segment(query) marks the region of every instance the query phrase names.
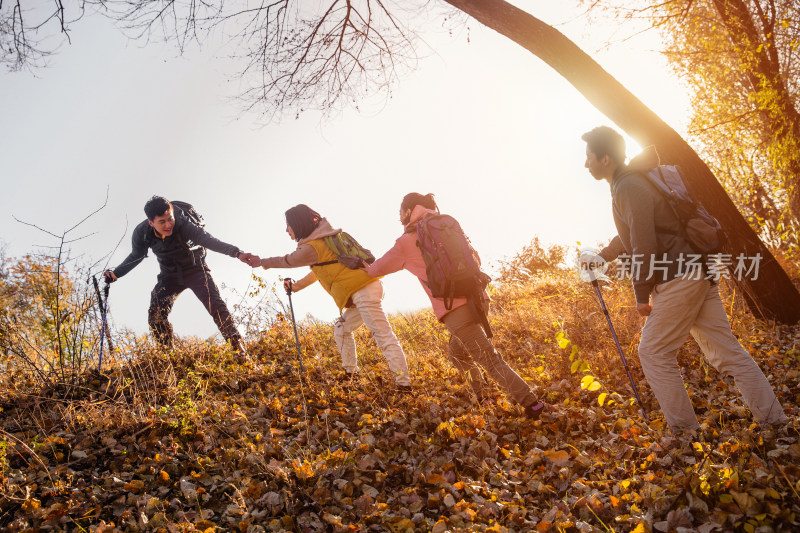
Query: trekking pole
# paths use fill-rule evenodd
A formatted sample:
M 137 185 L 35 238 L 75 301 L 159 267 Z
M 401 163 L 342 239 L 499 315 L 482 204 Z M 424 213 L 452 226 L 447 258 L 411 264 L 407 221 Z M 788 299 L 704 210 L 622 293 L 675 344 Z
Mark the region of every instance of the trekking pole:
M 607 321 L 610 330 L 630 382 L 636 399 L 640 407 L 645 421 L 649 421 L 647 413 L 640 398 L 638 391 L 631 373 L 626 359 L 623 353 L 614 328 L 608 311 L 600 290 L 598 280 L 592 275 L 591 282 L 594 288 Z
M 113 347 L 107 325 L 108 295 L 109 295 L 110 285 L 108 281 L 105 282 L 102 297 L 96 276 L 92 277 L 95 290 L 98 300 L 98 305 L 100 309 L 102 322 L 101 330 L 100 349 L 98 367 L 98 372 L 100 372 L 102 364 L 104 340 L 108 336 L 108 342 L 109 352 L 113 351 Z
M 290 312 L 293 325 L 294 333 L 295 338 L 299 364 L 301 372 L 305 375 L 305 371 L 302 359 L 302 354 L 299 341 L 292 301 L 291 295 L 292 293 L 292 285 L 294 281 L 290 278 L 285 278 L 283 282 L 288 282 L 288 286 L 285 287 L 287 296 L 289 300 Z

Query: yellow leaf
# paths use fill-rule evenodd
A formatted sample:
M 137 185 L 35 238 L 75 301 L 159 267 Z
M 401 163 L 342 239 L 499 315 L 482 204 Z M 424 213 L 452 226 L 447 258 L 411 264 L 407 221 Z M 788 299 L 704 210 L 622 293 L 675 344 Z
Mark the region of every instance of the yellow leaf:
M 446 521 L 445 520 L 440 518 L 434 525 L 431 530 L 432 533 L 443 533 L 448 530 L 448 525 Z
M 594 377 L 590 375 L 589 375 L 582 377 L 581 384 L 581 388 L 583 389 L 587 389 L 594 381 Z
M 570 341 L 563 336 L 563 333 L 559 332 L 557 335 L 557 340 L 558 344 L 561 349 L 565 349 L 570 343 Z
M 598 398 L 598 402 L 600 406 L 603 406 L 605 402 L 606 396 L 607 398 L 607 393 L 601 393 Z
M 592 392 L 599 390 L 601 388 L 601 384 L 597 381 L 594 381 L 589 385 L 588 390 Z
M 40 500 L 33 498 L 35 499 L 29 499 L 25 501 L 22 505 L 22 509 L 27 512 L 31 512 L 35 511 L 40 508 L 41 504 Z
M 144 482 L 141 480 L 132 480 L 123 486 L 124 489 L 130 492 L 137 493 L 141 492 L 144 488 Z
M 404 533 L 407 531 L 414 531 L 415 525 L 413 521 L 407 518 L 401 518 L 398 520 L 388 524 L 392 532 L 400 533 Z
M 641 522 L 637 524 L 637 525 L 632 531 L 631 529 L 631 533 L 647 533 L 647 530 L 644 524 L 644 523 Z
M 549 459 L 554 465 L 559 466 L 563 466 L 567 464 L 569 460 L 569 452 L 562 450 L 554 451 L 546 454 L 547 459 Z

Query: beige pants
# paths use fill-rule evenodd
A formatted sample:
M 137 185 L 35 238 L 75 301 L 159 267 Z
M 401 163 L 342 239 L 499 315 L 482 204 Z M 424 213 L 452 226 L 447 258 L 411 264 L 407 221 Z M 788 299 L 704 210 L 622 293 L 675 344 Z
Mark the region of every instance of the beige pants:
M 347 372 L 356 372 L 358 368 L 356 347 L 353 332 L 364 323 L 370 330 L 386 360 L 395 380 L 398 385 L 410 385 L 409 374 L 405 355 L 389 323 L 381 304 L 384 294 L 382 283 L 377 280 L 354 292 L 351 298 L 355 307 L 347 308 L 341 317 L 335 323 L 334 332 L 336 343 L 342 359 L 343 366 Z
M 479 398 L 484 395 L 484 380 L 476 363 L 485 369 L 486 373 L 496 381 L 514 401 L 524 406 L 535 405 L 538 401 L 530 387 L 506 362 L 487 337 L 482 327 L 475 319 L 467 304 L 459 307 L 442 317 L 446 327 L 452 334 L 449 345 L 449 355 L 456 368 L 463 373 Z
M 710 364 L 724 375 L 732 375 L 745 402 L 759 423 L 776 423 L 786 420 L 783 410 L 764 374 L 733 334 L 716 286 L 705 280 L 676 279 L 655 287 L 652 297 L 652 311 L 643 329 L 639 346 L 639 356 L 648 383 L 654 392 L 668 424 L 674 428 L 697 429 L 699 425 L 677 363 L 677 352 L 689 333 L 696 341 Z

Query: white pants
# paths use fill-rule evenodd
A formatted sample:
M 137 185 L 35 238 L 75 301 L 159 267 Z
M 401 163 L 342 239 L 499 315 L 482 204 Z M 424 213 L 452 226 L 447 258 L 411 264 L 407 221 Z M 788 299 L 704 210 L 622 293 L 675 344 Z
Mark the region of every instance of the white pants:
M 697 429 L 699 425 L 677 363 L 677 352 L 689 333 L 695 339 L 709 363 L 721 373 L 733 377 L 745 402 L 757 421 L 763 423 L 776 423 L 786 420 L 783 410 L 763 372 L 733 334 L 716 285 L 711 285 L 708 280 L 678 279 L 655 286 L 652 298 L 653 309 L 644 326 L 639 347 L 639 356 L 646 378 L 658 401 L 668 424 L 674 428 Z
M 384 294 L 383 286 L 379 279 L 371 283 L 355 292 L 351 297 L 354 307 L 347 308 L 340 319 L 335 322 L 335 340 L 342 359 L 343 366 L 347 372 L 356 372 L 358 368 L 356 347 L 353 332 L 363 324 L 370 330 L 385 358 L 397 384 L 402 385 L 411 385 L 405 355 L 389 323 L 381 304 Z

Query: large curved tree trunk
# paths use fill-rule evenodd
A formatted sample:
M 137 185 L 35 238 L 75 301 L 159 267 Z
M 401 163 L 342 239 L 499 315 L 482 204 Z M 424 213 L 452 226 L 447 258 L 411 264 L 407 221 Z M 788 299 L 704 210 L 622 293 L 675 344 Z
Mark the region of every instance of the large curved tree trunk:
M 772 255 L 738 211 L 723 188 L 703 161 L 677 133 L 569 39 L 551 26 L 503 0 L 444 0 L 448 3 L 470 15 L 480 22 L 516 42 L 544 61 L 564 77 L 598 109 L 644 146 L 656 144 L 663 162 L 680 165 L 691 180 L 691 185 L 697 198 L 722 224 L 730 236 L 725 251 L 735 257 L 741 253 L 746 257 L 761 257 L 758 279 L 745 279 L 740 284 L 754 313 L 764 318 L 792 324 L 800 320 L 800 294 Z

